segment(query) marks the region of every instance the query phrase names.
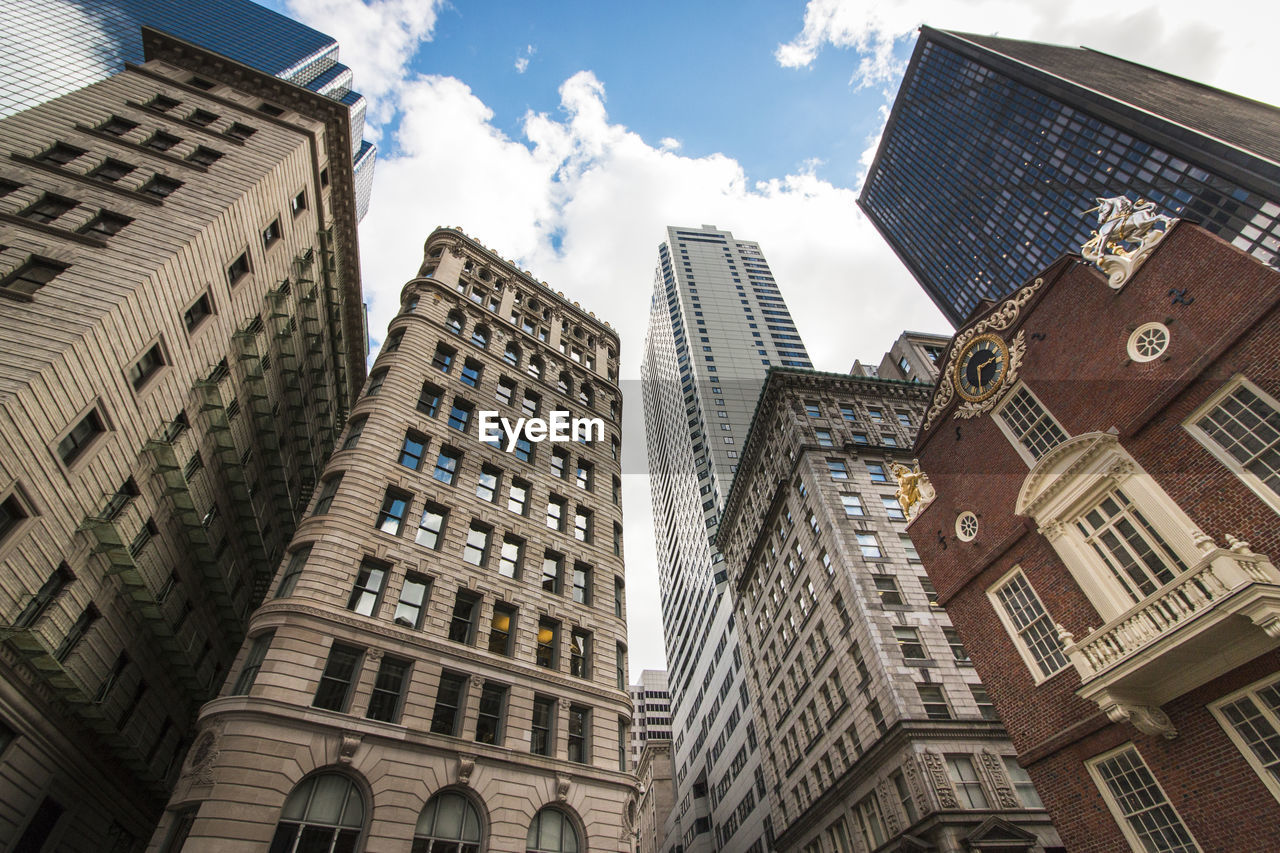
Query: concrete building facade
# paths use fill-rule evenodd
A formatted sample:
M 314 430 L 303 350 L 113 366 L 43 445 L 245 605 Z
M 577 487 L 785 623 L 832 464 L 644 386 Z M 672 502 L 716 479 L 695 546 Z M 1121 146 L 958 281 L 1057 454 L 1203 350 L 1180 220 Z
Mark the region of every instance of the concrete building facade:
M 851 375 L 911 382 L 922 382 L 930 384 L 936 382 L 939 369 L 938 360 L 951 340 L 950 336 L 907 331 L 901 334 L 882 358 L 878 365 L 863 364 L 856 359 L 850 371 Z
M 650 739 L 671 741 L 671 703 L 666 672 L 661 670 L 643 670 L 640 675 L 640 682 L 629 686 L 634 711 L 631 732 L 631 742 L 630 746 L 632 767 L 637 767 L 644 744 Z
M 929 384 L 777 368 L 767 378 L 717 539 L 729 569 L 762 763 L 756 774 L 756 792 L 769 791 L 777 851 L 860 853 L 883 850 L 1060 850 L 1057 835 L 1019 763 L 961 640 L 939 604 L 906 530 L 906 516 L 896 494 L 895 465 L 911 466 L 910 447 L 932 388 Z
M 262 598 L 364 378 L 363 328 L 348 110 L 332 100 L 159 33 L 143 33 L 148 62 L 0 122 L 0 331 L 5 368 L 0 394 L 0 845 L 5 849 L 136 850 L 150 836 L 193 736 L 196 711 L 221 685 L 244 636 L 249 613 Z
M 1276 355 L 1280 348 L 1280 273 L 1194 225 L 1177 222 L 1128 281 L 1113 284 L 1090 265 L 1065 257 L 959 330 L 915 449 L 936 495 L 910 523 L 910 535 L 1067 847 L 1073 851 L 1207 851 L 1269 846 L 1280 809 L 1272 746 L 1280 740 L 1276 694 L 1280 680 L 1280 524 L 1280 402 Z
M 156 851 L 185 851 L 367 849 L 534 851 L 632 850 L 637 791 L 628 756 L 631 705 L 628 697 L 620 467 L 621 399 L 616 381 L 618 341 L 613 329 L 455 229 L 439 229 L 427 237 L 422 266 L 402 290 L 402 302 L 307 517 L 299 527 L 266 602 L 250 619 L 249 636 L 219 697 L 200 711 L 200 732 L 152 846 Z M 570 441 L 545 440 L 510 426 L 497 435 L 480 432 L 492 411 L 512 423 L 518 418 L 597 418 L 597 428 Z
M 646 740 L 641 750 L 636 770 L 639 788 L 636 822 L 636 853 L 658 853 L 664 838 L 664 832 L 673 803 L 675 790 L 672 768 L 670 740 L 654 739 Z
M 668 227 L 667 241 L 660 245 L 642 372 L 646 430 L 672 716 L 676 797 L 662 850 L 669 852 L 767 850 L 772 835 L 767 810 L 751 792 L 758 758 L 750 731 L 749 697 L 741 678 L 741 657 L 722 559 L 712 543 L 766 370 L 773 365 L 812 366 L 759 244 L 734 238 L 731 232 L 704 225 L 700 228 Z M 709 780 L 722 777 L 733 766 L 738 784 L 718 793 Z M 734 763 L 737 755 L 745 750 L 745 771 Z

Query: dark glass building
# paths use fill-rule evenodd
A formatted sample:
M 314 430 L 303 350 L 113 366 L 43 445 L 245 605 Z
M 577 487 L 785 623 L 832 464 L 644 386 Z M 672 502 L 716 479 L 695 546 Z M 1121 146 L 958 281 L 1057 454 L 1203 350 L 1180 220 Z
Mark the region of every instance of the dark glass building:
M 175 0 L 0 0 L 0 16 L 5 21 L 0 40 L 0 119 L 104 79 L 122 69 L 125 63 L 140 64 L 144 61 L 141 28 L 147 25 L 338 101 L 349 106 L 358 216 L 362 219 L 368 208 L 377 146 L 363 138 L 366 100 L 354 90 L 352 70 L 337 61 L 339 46 L 333 38 L 248 0 L 218 0 L 212 3 Z
M 1079 213 L 1095 205 L 1095 197 L 1122 195 L 1151 199 L 1166 213 L 1195 222 L 1269 264 L 1280 258 L 1280 109 L 1094 51 L 923 28 L 859 200 L 861 207 L 950 321 L 959 325 L 983 299 L 1001 298 L 1063 253 L 1076 252 L 1096 227 L 1096 218 Z

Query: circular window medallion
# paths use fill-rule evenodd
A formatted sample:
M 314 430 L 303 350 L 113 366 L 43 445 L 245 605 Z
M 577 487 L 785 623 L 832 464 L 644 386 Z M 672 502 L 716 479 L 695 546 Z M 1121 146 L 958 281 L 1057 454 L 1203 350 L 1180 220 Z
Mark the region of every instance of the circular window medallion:
M 972 511 L 967 511 L 962 513 L 957 517 L 955 525 L 956 534 L 959 539 L 966 542 L 971 541 L 976 538 L 978 531 L 979 525 L 977 516 Z
M 1128 340 L 1127 349 L 1129 358 L 1136 362 L 1147 362 L 1155 360 L 1165 353 L 1170 342 L 1170 333 L 1166 326 L 1157 322 L 1143 324 L 1135 329 Z

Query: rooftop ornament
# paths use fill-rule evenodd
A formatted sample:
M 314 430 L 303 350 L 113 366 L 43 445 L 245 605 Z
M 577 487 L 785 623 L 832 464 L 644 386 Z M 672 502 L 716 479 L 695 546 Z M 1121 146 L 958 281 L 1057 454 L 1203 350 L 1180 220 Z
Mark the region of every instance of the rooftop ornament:
M 1096 198 L 1097 206 L 1078 213 L 1082 215 L 1097 211 L 1098 228 L 1081 249 L 1082 257 L 1097 266 L 1108 278 L 1109 287 L 1119 290 L 1133 275 L 1166 234 L 1175 220 L 1170 217 L 1157 213 L 1155 203 L 1140 198 L 1135 202 L 1124 196 L 1111 198 Z

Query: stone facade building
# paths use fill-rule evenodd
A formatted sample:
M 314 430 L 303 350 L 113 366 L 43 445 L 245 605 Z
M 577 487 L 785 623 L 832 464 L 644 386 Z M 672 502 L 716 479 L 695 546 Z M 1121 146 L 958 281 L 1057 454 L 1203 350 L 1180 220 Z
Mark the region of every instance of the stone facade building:
M 402 290 L 402 302 L 307 516 L 298 528 L 266 603 L 252 615 L 247 640 L 219 697 L 201 709 L 201 730 L 152 847 L 165 853 L 219 851 L 346 850 L 630 851 L 637 789 L 628 761 L 629 734 L 620 468 L 621 401 L 617 384 L 618 337 L 605 324 L 455 229 L 437 229 L 426 240 L 423 265 Z M 579 441 L 532 441 L 516 429 L 490 439 L 480 432 L 489 411 L 506 418 L 551 418 L 557 412 L 598 419 L 599 428 Z
M 197 710 L 220 686 L 241 644 L 250 611 L 262 598 L 365 374 L 348 109 L 340 103 L 155 32 L 145 31 L 147 63 L 0 121 L 0 359 L 0 674 L 0 848 L 133 851 L 152 833 L 191 739 Z
M 639 797 L 635 822 L 636 838 L 636 853 L 658 853 L 664 839 L 664 828 L 674 802 L 674 786 L 670 739 L 654 739 L 644 741 L 637 766 L 637 775 L 639 786 Z
M 1113 286 L 1093 267 L 1065 257 L 959 330 L 915 449 L 937 495 L 910 523 L 911 537 L 1064 841 L 1071 851 L 1210 851 L 1269 847 L 1280 815 L 1276 757 L 1280 736 L 1280 574 L 1273 562 L 1280 551 L 1280 370 L 1280 273 L 1188 222 L 1176 223 L 1132 277 Z
M 956 632 L 940 606 L 906 530 L 906 516 L 896 496 L 895 465 L 911 465 L 910 447 L 925 410 L 930 384 L 774 368 L 766 381 L 717 538 L 729 571 L 758 736 L 763 759 L 748 797 L 771 796 L 777 851 L 844 853 L 890 850 L 1054 850 L 1059 842 Z M 733 781 L 728 777 L 710 780 L 719 789 Z
M 856 376 L 870 376 L 875 378 L 932 383 L 936 381 L 939 369 L 937 362 L 951 340 L 950 336 L 908 331 L 904 331 L 882 358 L 878 366 L 855 361 L 849 373 Z
M 666 670 L 643 670 L 640 675 L 640 682 L 629 686 L 634 711 L 630 744 L 632 767 L 638 766 L 640 755 L 644 745 L 649 739 L 671 741 L 671 703 Z

